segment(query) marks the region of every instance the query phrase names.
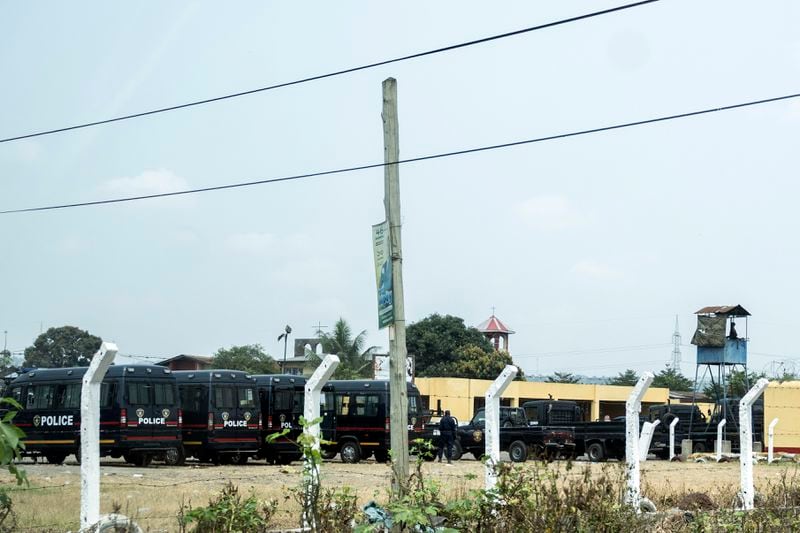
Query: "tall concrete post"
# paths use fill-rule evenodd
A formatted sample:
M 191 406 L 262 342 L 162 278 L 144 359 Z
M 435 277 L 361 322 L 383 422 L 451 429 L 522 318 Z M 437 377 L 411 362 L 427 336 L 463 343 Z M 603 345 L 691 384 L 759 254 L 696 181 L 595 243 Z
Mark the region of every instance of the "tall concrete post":
M 628 470 L 628 488 L 625 501 L 638 512 L 641 498 L 640 487 L 639 437 L 639 414 L 641 410 L 641 400 L 654 379 L 653 372 L 644 372 L 637 383 L 626 401 L 626 462 Z
M 500 399 L 503 393 L 516 376 L 518 372 L 518 367 L 508 364 L 489 388 L 485 396 L 485 452 L 489 459 L 485 465 L 485 486 L 487 490 L 494 488 L 497 482 L 497 474 L 496 467 L 500 460 L 500 441 L 499 434 L 500 428 L 499 417 Z
M 320 447 L 319 439 L 321 423 L 312 424 L 312 422 L 320 417 L 320 408 L 321 390 L 333 374 L 340 361 L 337 355 L 328 354 L 306 382 L 304 398 L 304 416 L 306 423 L 303 431 L 313 439 L 312 449 L 319 451 Z M 304 461 L 303 477 L 305 486 L 306 498 L 309 498 L 319 484 L 319 467 L 312 458 L 306 457 Z M 303 524 L 304 528 L 310 528 L 316 531 L 316 526 L 313 515 L 306 514 L 305 510 L 309 506 L 304 506 Z
M 82 380 L 81 399 L 81 438 L 80 442 L 81 466 L 81 497 L 80 524 L 81 530 L 87 530 L 92 526 L 97 523 L 100 517 L 100 463 L 99 457 L 100 449 L 100 395 L 102 381 L 110 365 L 118 352 L 117 346 L 113 343 L 104 342 L 93 358 Z
M 739 430 L 741 485 L 741 493 L 742 509 L 751 510 L 754 506 L 753 456 L 752 451 L 753 436 L 752 431 L 752 405 L 769 385 L 769 380 L 761 377 L 740 401 L 739 406 Z
M 404 308 L 404 293 L 402 271 L 401 218 L 399 178 L 399 169 L 396 163 L 399 159 L 399 135 L 397 101 L 397 81 L 393 78 L 387 78 L 383 83 L 383 114 L 385 158 L 385 210 L 390 229 L 390 245 L 392 264 L 394 323 L 389 329 L 390 375 L 390 438 L 393 474 L 392 487 L 394 495 L 401 496 L 409 476 L 408 407 L 408 398 L 406 376 L 407 347 Z

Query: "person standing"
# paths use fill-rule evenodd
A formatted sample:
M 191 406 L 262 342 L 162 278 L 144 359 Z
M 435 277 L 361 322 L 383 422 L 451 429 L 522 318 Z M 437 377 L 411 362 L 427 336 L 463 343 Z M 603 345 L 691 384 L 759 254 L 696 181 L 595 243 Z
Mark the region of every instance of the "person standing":
M 438 459 L 440 463 L 442 459 L 441 454 L 442 450 L 447 459 L 447 464 L 452 464 L 452 451 L 456 434 L 457 425 L 455 420 L 451 415 L 449 410 L 446 410 L 444 415 L 441 420 L 439 425 L 440 433 L 440 442 L 442 447 Z

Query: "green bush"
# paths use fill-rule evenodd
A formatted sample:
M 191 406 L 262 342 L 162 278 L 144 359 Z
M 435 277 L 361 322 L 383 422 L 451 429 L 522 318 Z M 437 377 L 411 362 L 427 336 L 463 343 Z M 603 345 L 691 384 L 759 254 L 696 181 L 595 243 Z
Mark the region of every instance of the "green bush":
M 192 526 L 191 531 L 195 533 L 230 533 L 251 532 L 258 533 L 266 531 L 277 507 L 277 500 L 267 502 L 259 501 L 254 494 L 243 500 L 236 486 L 229 482 L 216 498 L 211 499 L 207 507 L 192 508 L 188 505 L 182 505 L 178 517 L 180 532 L 187 532 L 187 526 Z

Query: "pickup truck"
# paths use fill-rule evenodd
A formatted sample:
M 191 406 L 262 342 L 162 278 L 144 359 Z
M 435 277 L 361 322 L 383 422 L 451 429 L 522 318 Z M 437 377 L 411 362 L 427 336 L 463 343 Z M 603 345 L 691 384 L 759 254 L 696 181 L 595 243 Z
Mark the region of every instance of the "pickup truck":
M 552 428 L 528 423 L 523 408 L 500 407 L 500 450 L 508 453 L 511 460 L 515 462 L 523 462 L 530 458 L 540 458 L 553 459 L 563 455 L 571 456 L 575 453 L 574 432 L 568 428 Z M 482 407 L 475 414 L 470 422 L 464 425 L 459 425 L 453 449 L 453 459 L 458 459 L 465 453 L 471 453 L 477 460 L 485 454 L 485 411 Z M 426 428 L 436 449 L 440 448 L 438 424 L 429 424 Z
M 583 414 L 581 409 L 575 402 L 569 401 L 547 400 L 536 400 L 523 403 L 522 407 L 530 425 L 541 426 L 551 429 L 561 428 L 568 429 L 574 432 L 574 451 L 577 456 L 585 454 L 591 462 L 601 462 L 609 458 L 624 459 L 626 431 L 624 420 L 587 422 L 583 420 Z

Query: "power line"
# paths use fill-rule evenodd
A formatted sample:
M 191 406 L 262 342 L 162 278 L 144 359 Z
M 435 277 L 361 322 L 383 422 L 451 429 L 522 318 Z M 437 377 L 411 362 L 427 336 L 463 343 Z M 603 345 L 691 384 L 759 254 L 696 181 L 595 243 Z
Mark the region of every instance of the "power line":
M 716 112 L 730 110 L 791 99 L 800 97 L 800 93 L 786 95 L 707 109 L 625 123 L 530 139 L 436 154 L 403 159 L 391 164 L 404 164 L 457 156 L 573 137 L 685 118 Z M 44 211 L 118 203 L 191 194 L 252 186 L 353 172 L 384 167 L 388 163 L 375 163 L 324 171 L 244 182 L 179 191 L 75 203 L 15 209 L 0 211 L 0 215 L 16 213 Z
M 455 50 L 536 31 L 554 27 L 653 3 L 660 0 L 646 0 L 543 24 L 509 32 L 408 55 L 304 78 L 292 81 L 190 102 L 91 122 L 21 135 L 0 139 L 0 143 L 8 142 L 75 130 L 157 114 L 226 100 L 315 81 L 369 69 Z

